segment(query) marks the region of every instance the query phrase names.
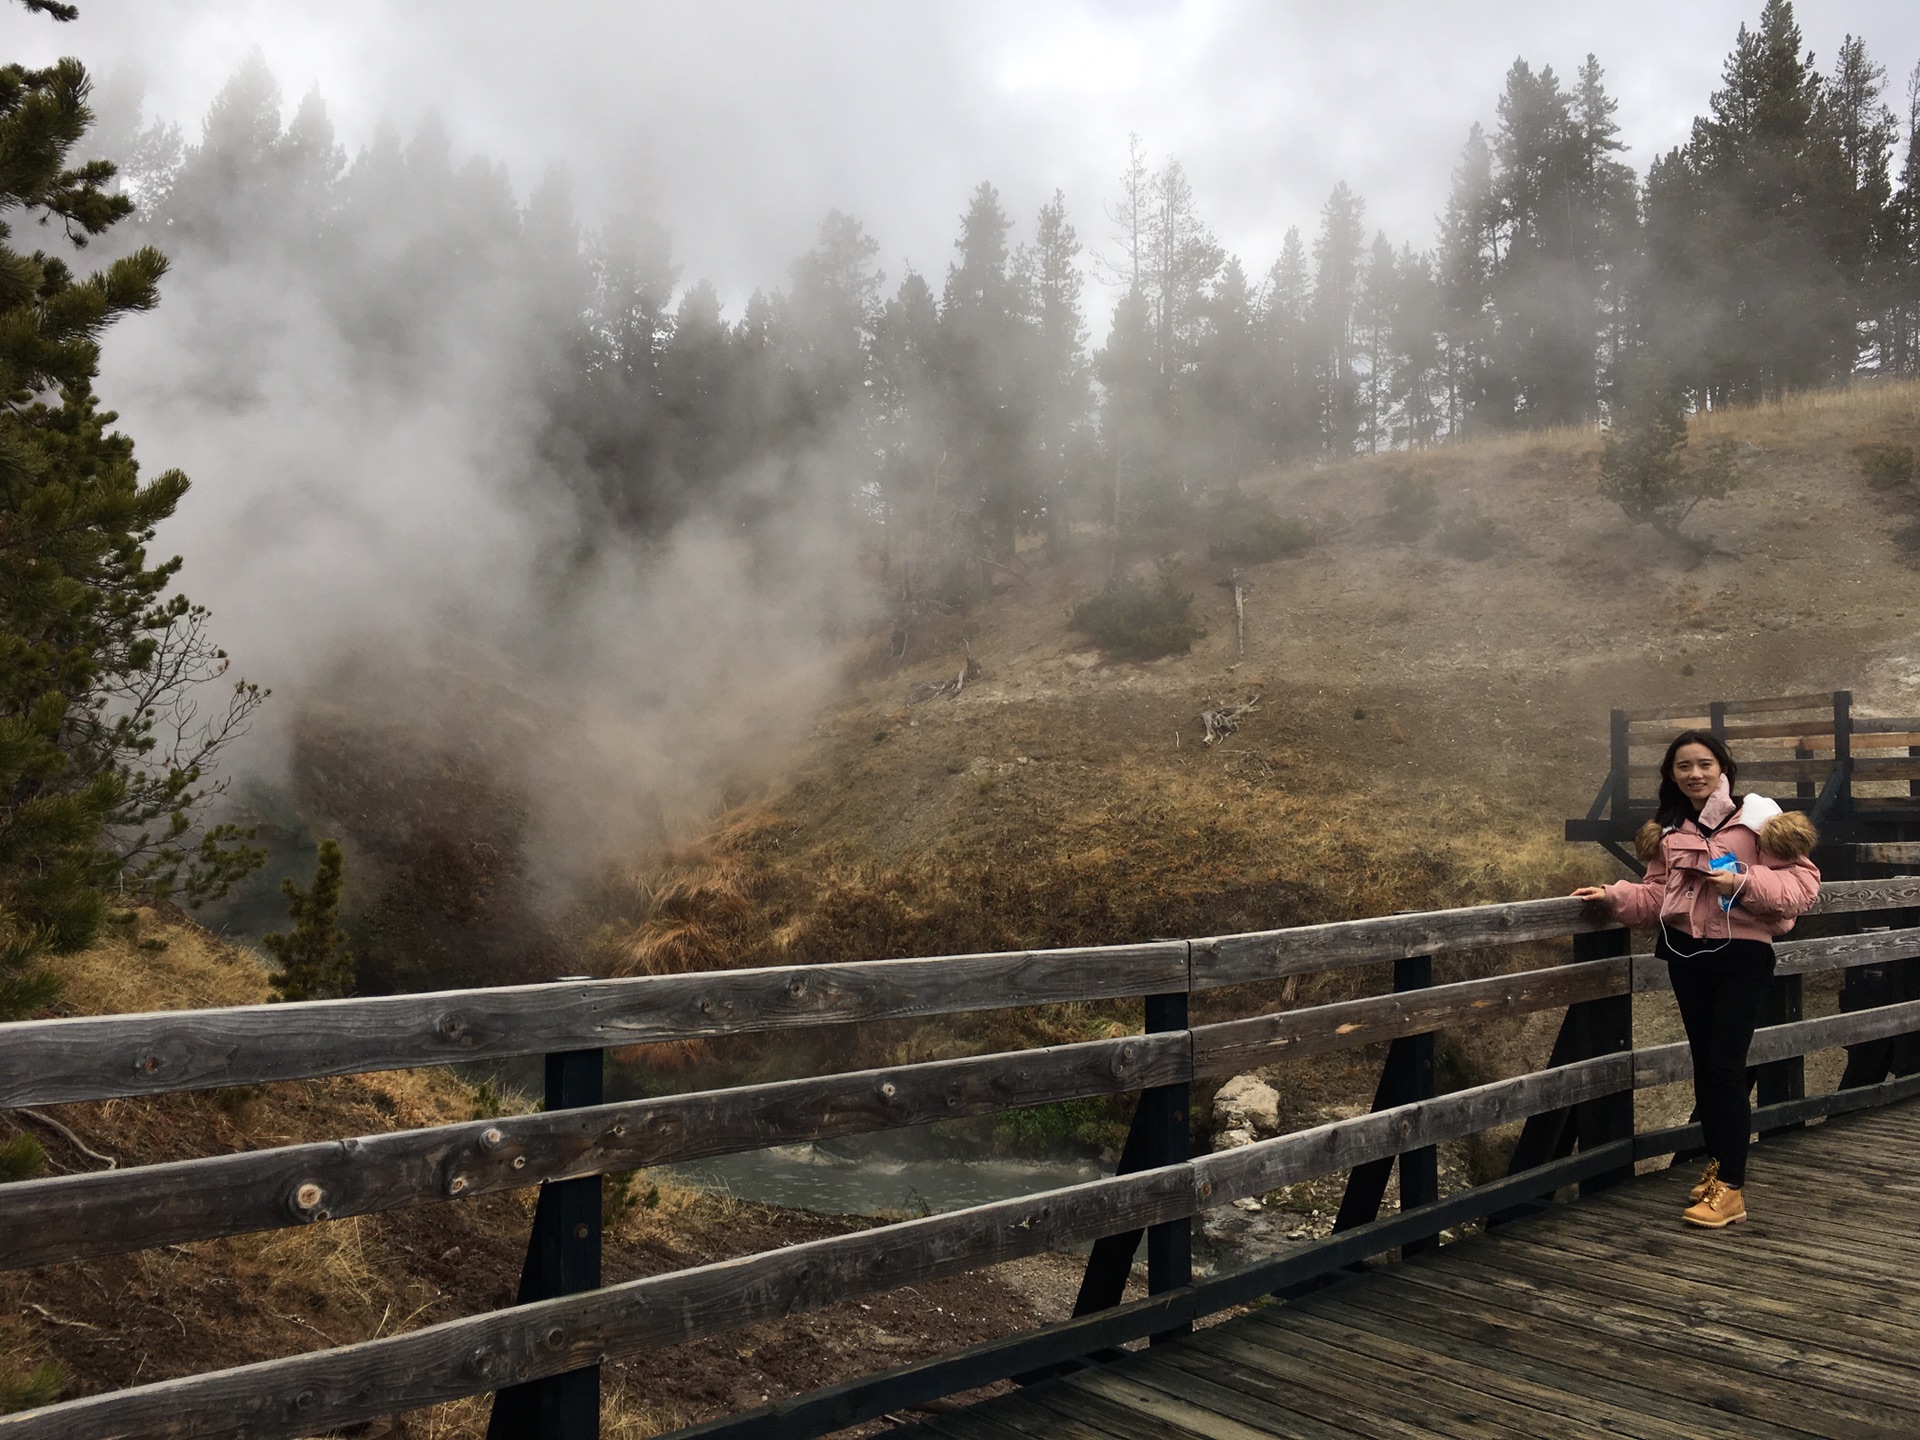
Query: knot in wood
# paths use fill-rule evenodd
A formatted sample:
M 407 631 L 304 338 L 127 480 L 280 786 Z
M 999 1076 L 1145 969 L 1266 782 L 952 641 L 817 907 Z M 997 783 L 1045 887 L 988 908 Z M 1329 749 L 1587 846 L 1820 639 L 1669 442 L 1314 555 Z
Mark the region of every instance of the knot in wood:
M 805 995 L 807 987 L 804 977 L 795 977 L 788 982 L 787 991 L 790 996 L 797 999 Z
M 511 1162 L 511 1167 L 516 1171 L 524 1169 L 527 1163 L 525 1155 L 516 1155 Z
M 438 1032 L 446 1039 L 459 1041 L 463 1045 L 471 1045 L 471 1036 L 467 1034 L 467 1023 L 462 1016 L 455 1012 L 441 1017 L 437 1025 Z
M 566 1339 L 565 1330 L 559 1326 L 553 1326 L 545 1333 L 544 1340 L 548 1349 L 557 1351 L 564 1346 Z
M 458 1195 L 463 1193 L 469 1188 L 470 1182 L 468 1177 L 458 1175 L 451 1178 L 447 1187 L 450 1195 Z
M 491 1147 L 499 1145 L 503 1139 L 502 1132 L 496 1127 L 490 1127 L 483 1132 L 481 1139 L 486 1146 Z
M 1122 1045 L 1118 1053 L 1118 1058 L 1121 1064 L 1128 1065 L 1134 1061 L 1137 1052 L 1133 1044 Z
M 155 1073 L 161 1068 L 162 1062 L 159 1056 L 150 1054 L 142 1057 L 136 1062 L 136 1068 L 143 1074 L 151 1075 Z
M 296 1208 L 303 1212 L 310 1214 L 318 1210 L 325 1199 L 324 1189 L 317 1183 L 310 1180 L 299 1185 L 295 1192 L 294 1201 Z
M 880 1093 L 882 1097 L 889 1100 L 894 1098 L 897 1092 L 897 1087 L 892 1081 L 882 1083 L 880 1087 Z
M 485 1378 L 490 1376 L 496 1368 L 496 1357 L 490 1349 L 482 1347 L 470 1352 L 463 1366 L 467 1373 L 477 1378 Z
M 295 1409 L 301 1411 L 310 1410 L 319 1403 L 320 1399 L 318 1391 L 310 1387 L 298 1391 L 292 1398 L 292 1404 Z

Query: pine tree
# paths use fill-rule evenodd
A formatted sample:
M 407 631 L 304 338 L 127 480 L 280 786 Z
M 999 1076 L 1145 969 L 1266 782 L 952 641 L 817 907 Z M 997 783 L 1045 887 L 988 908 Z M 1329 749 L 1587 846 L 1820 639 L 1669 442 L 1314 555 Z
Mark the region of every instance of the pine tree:
M 1023 253 L 1020 266 L 1035 328 L 1034 357 L 1040 480 L 1050 535 L 1055 542 L 1063 538 L 1064 504 L 1085 458 L 1085 425 L 1091 406 L 1090 374 L 1078 235 L 1068 219 L 1064 195 L 1058 189 L 1038 214 L 1033 245 Z
M 1649 369 L 1628 392 L 1604 440 L 1600 466 L 1600 493 L 1618 505 L 1630 520 L 1648 524 L 1660 534 L 1698 554 L 1706 552 L 1706 544 L 1682 533 L 1679 527 L 1701 500 L 1723 498 L 1737 483 L 1732 440 L 1717 441 L 1698 457 L 1688 453 L 1689 438 L 1685 399 L 1680 389 L 1656 370 Z
M 283 879 L 281 891 L 289 900 L 290 932 L 263 934 L 261 943 L 279 967 L 269 981 L 278 1001 L 300 1001 L 339 998 L 353 994 L 355 979 L 352 959 L 337 923 L 343 883 L 343 853 L 336 839 L 325 839 L 319 845 L 315 876 L 311 886 L 304 889 L 290 878 Z
M 1690 387 L 1708 404 L 1750 401 L 1847 377 L 1858 363 L 1867 253 L 1861 242 L 1859 187 L 1826 86 L 1807 53 L 1789 0 L 1767 0 L 1757 30 L 1741 27 L 1706 116 L 1696 118 L 1688 144 L 1662 161 L 1648 179 L 1651 281 L 1657 293 L 1655 342 L 1665 362 L 1691 377 Z
M 189 481 L 176 470 L 141 484 L 129 439 L 109 429 L 115 416 L 99 409 L 91 388 L 99 366 L 99 336 L 117 317 L 153 307 L 166 263 L 156 250 L 142 247 L 82 279 L 58 256 L 12 248 L 12 222 L 0 223 L 0 423 L 0 847 L 0 1018 L 15 1017 L 46 1001 L 54 985 L 35 968 L 41 955 L 85 947 L 104 915 L 106 888 L 121 878 L 204 897 L 258 861 L 228 826 L 193 840 L 195 814 L 209 789 L 203 767 L 258 703 L 260 693 L 242 683 L 213 725 L 198 724 L 180 701 L 193 680 L 224 670 L 225 658 L 206 638 L 205 612 L 168 590 L 181 562 L 149 563 L 146 546 L 185 493 Z M 15 212 L 55 224 L 77 248 L 129 215 L 133 202 L 109 191 L 115 168 L 102 159 L 69 168 L 68 157 L 89 128 L 88 77 L 71 58 L 44 69 L 0 67 L 0 213 Z M 65 7 L 34 6 L 63 19 Z
M 1371 454 L 1392 445 L 1392 376 L 1400 361 L 1394 352 L 1398 328 L 1399 278 L 1395 253 L 1384 232 L 1378 232 L 1369 251 L 1361 277 L 1356 308 L 1356 329 L 1364 367 L 1359 383 L 1360 445 Z
M 1446 359 L 1446 433 L 1460 437 L 1478 425 L 1488 392 L 1488 353 L 1493 323 L 1492 275 L 1499 258 L 1494 222 L 1497 203 L 1493 185 L 1492 150 L 1479 123 L 1472 126 L 1454 176 L 1442 225 L 1436 278 L 1443 310 Z
M 973 193 L 954 246 L 959 256 L 949 269 L 940 309 L 941 365 L 949 427 L 948 445 L 955 458 L 959 481 L 973 499 L 980 525 L 981 554 L 1003 565 L 1012 563 L 1018 531 L 1035 518 L 1039 509 L 1035 469 L 1035 396 L 1032 391 L 1032 333 L 1027 322 L 1027 297 L 1011 262 L 1010 222 L 992 185 L 984 182 Z
M 1316 386 L 1323 449 L 1334 457 L 1352 454 L 1359 445 L 1361 424 L 1357 354 L 1357 311 L 1362 260 L 1364 203 L 1351 193 L 1344 181 L 1337 184 L 1323 208 L 1320 232 L 1314 247 L 1315 276 L 1310 323 L 1314 341 Z
M 1266 357 L 1263 369 L 1266 376 L 1263 432 L 1265 451 L 1271 459 L 1283 461 L 1316 453 L 1320 443 L 1311 324 L 1311 282 L 1305 248 L 1297 227 L 1289 227 L 1266 282 L 1260 319 L 1260 334 Z

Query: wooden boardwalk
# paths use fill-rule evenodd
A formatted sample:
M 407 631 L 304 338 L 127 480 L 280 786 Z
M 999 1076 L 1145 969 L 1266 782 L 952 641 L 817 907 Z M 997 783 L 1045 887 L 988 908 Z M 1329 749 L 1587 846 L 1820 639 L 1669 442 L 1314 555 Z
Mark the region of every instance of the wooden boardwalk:
M 1920 1101 L 1841 1118 L 1755 1147 L 1749 1173 L 1754 1219 L 1719 1233 L 1684 1226 L 1677 1217 L 1695 1168 L 1667 1170 L 1402 1263 L 1356 1275 L 1291 1304 L 1274 1305 L 1168 1345 L 892 1432 L 948 1440 L 1186 1440 L 1250 1440 L 1254 1437 L 1565 1437 L 1894 1437 L 1920 1434 Z

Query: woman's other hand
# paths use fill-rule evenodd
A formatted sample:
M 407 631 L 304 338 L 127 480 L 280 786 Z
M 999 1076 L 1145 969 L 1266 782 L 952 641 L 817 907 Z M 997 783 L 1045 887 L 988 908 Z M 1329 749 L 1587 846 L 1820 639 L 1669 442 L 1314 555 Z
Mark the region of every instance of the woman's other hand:
M 1601 901 L 1604 897 L 1604 888 L 1597 886 L 1582 886 L 1571 892 L 1571 898 L 1587 901 Z

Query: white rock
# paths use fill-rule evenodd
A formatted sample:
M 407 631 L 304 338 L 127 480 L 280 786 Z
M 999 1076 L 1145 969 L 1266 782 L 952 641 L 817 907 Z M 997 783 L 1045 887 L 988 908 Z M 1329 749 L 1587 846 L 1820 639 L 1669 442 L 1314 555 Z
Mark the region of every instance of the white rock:
M 1235 1127 L 1216 1132 L 1214 1140 L 1215 1152 L 1252 1144 L 1255 1138 L 1254 1133 L 1249 1129 L 1242 1127 Z
M 1243 1074 L 1229 1079 L 1216 1094 L 1214 1101 L 1215 1129 L 1250 1128 L 1256 1135 L 1273 1135 L 1279 1132 L 1279 1095 L 1275 1089 L 1255 1075 Z

